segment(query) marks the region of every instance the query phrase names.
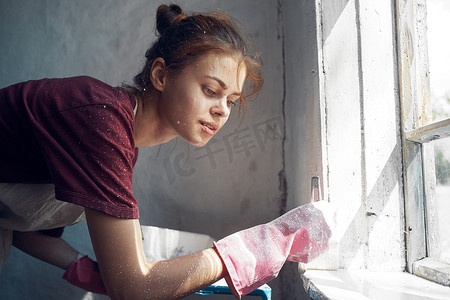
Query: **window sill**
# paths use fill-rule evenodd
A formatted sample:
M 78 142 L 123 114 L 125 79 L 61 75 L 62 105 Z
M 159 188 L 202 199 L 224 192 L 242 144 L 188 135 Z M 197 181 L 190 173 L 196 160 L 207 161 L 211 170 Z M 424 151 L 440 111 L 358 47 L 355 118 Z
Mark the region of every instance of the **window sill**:
M 392 300 L 403 299 L 450 299 L 450 287 L 440 285 L 411 274 L 404 272 L 372 272 L 365 270 L 345 270 L 341 269 L 337 271 L 307 270 L 302 276 L 305 290 L 310 297 L 315 300 L 320 300 L 383 299 L 388 299 Z
M 413 273 L 416 275 L 435 282 L 443 285 L 450 286 L 450 264 L 449 264 L 429 258 L 425 258 L 421 260 L 413 263 Z

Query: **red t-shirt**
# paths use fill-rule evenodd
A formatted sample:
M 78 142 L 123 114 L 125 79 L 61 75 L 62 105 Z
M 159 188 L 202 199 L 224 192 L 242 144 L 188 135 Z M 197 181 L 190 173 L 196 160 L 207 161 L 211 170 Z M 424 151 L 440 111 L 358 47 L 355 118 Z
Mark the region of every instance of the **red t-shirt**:
M 75 77 L 62 79 L 46 79 L 16 84 L 0 90 L 0 182 L 35 183 L 54 183 L 56 199 L 73 203 L 103 212 L 110 215 L 122 218 L 139 218 L 137 203 L 132 193 L 132 169 L 136 160 L 136 150 L 134 140 L 134 108 L 136 104 L 135 98 L 122 88 L 110 86 L 91 77 Z

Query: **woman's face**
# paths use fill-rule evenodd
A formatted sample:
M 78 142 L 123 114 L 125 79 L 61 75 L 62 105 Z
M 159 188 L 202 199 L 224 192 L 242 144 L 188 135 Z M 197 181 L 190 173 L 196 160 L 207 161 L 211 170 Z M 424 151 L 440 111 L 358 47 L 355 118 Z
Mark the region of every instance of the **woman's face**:
M 171 128 L 181 137 L 194 146 L 203 146 L 221 129 L 228 119 L 232 107 L 239 98 L 246 76 L 246 68 L 233 57 L 225 54 L 218 54 L 213 52 L 203 56 L 198 60 L 176 74 L 167 74 L 162 92 L 158 112 L 165 125 Z

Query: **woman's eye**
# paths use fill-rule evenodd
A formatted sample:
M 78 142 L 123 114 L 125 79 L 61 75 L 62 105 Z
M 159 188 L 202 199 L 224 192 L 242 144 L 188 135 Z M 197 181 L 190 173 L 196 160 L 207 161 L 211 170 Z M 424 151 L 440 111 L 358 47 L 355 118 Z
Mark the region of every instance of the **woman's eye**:
M 238 105 L 239 103 L 240 98 L 236 98 L 238 99 L 228 99 L 227 101 L 231 107 L 232 105 L 233 107 Z
M 210 96 L 214 96 L 216 94 L 215 91 L 212 90 L 212 89 L 205 87 L 204 86 L 204 91 L 206 95 Z
M 233 107 L 236 106 L 236 102 L 231 100 L 227 100 L 228 104 L 228 105 Z

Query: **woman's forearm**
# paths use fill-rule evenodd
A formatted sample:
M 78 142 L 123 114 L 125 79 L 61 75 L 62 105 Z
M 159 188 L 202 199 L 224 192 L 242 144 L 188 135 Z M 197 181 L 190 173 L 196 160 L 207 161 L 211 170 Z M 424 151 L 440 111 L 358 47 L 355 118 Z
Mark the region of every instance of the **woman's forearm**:
M 54 237 L 43 234 L 39 232 L 24 232 L 14 231 L 13 236 L 13 245 L 17 248 L 34 257 L 63 269 L 65 269 L 77 258 L 78 252 L 68 244 L 61 238 Z
M 223 267 L 221 259 L 212 248 L 196 253 L 158 262 L 147 262 L 143 249 L 140 225 L 137 219 L 119 219 L 86 208 L 86 214 L 89 230 L 104 282 L 111 299 L 174 299 L 183 297 L 207 286 L 223 277 Z
M 163 278 L 165 288 L 159 289 L 148 290 L 146 297 L 158 299 L 174 299 L 183 297 L 195 292 L 210 285 L 223 277 L 223 268 L 222 263 L 219 257 L 216 253 L 214 249 L 212 248 L 193 254 L 175 258 L 168 260 L 149 264 L 149 273 L 146 280 L 149 287 L 159 286 Z
M 210 285 L 223 277 L 223 270 L 222 263 L 215 251 L 211 248 L 200 252 L 162 261 L 147 263 L 145 268 L 132 273 L 127 276 L 126 280 L 121 281 L 118 275 L 114 281 L 109 283 L 108 291 L 112 299 L 176 299 L 184 297 Z

